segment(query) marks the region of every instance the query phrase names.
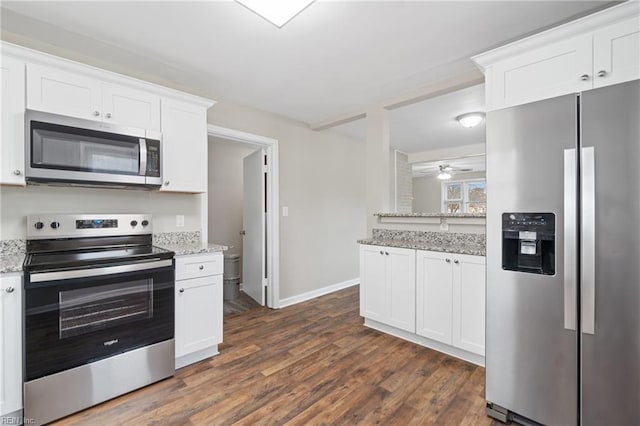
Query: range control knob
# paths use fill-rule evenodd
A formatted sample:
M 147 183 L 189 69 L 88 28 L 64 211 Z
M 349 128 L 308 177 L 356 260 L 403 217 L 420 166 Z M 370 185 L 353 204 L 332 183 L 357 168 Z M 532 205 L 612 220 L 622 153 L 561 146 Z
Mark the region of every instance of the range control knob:
M 131 226 L 133 227 L 137 226 L 138 222 L 136 220 L 132 220 L 130 223 Z
M 58 229 L 60 227 L 60 223 L 56 221 L 53 222 L 52 221 L 50 225 L 52 229 Z
M 35 223 L 34 226 L 37 230 L 39 230 L 43 229 L 44 225 L 44 223 L 40 221 L 39 221 Z
M 143 220 L 141 223 L 143 227 L 144 227 L 148 226 L 149 222 L 148 220 Z

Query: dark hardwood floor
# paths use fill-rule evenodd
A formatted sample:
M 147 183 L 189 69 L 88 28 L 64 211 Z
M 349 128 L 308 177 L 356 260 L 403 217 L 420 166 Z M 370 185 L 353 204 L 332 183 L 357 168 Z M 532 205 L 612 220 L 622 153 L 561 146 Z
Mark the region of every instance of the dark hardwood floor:
M 97 425 L 126 424 L 149 425 L 199 425 L 254 424 L 277 425 L 335 424 L 392 425 L 423 424 L 484 425 L 493 423 L 484 413 L 484 369 L 437 352 L 364 327 L 358 312 L 358 287 L 354 287 L 280 310 L 259 308 L 225 318 L 224 342 L 217 357 L 181 369 L 171 378 L 107 402 L 62 420 L 59 425 Z
M 224 316 L 227 317 L 233 315 L 241 314 L 253 309 L 260 307 L 260 304 L 258 303 L 241 290 L 238 296 L 236 299 L 228 300 L 224 300 L 223 305 Z

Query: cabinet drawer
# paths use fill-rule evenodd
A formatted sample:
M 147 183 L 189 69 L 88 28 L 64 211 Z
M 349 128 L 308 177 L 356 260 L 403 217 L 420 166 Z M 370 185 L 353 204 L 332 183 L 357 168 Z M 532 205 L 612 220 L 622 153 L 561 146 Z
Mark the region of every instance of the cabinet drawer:
M 211 253 L 213 254 L 191 255 L 176 257 L 176 280 L 188 279 L 215 275 L 219 275 L 223 273 L 223 257 L 222 253 Z

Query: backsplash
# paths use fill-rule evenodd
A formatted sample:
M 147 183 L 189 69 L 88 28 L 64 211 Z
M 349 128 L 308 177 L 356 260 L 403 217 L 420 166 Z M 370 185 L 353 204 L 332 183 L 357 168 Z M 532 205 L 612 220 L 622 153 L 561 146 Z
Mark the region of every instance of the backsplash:
M 372 235 L 373 239 L 387 241 L 403 241 L 417 243 L 424 243 L 440 245 L 472 245 L 485 246 L 486 242 L 486 238 L 485 234 L 458 233 L 442 232 L 420 231 L 397 230 L 381 229 L 372 229 Z
M 182 244 L 193 243 L 199 243 L 201 240 L 201 236 L 200 231 L 185 231 L 183 232 L 165 232 L 161 233 L 153 234 L 153 244 L 161 246 L 166 245 Z

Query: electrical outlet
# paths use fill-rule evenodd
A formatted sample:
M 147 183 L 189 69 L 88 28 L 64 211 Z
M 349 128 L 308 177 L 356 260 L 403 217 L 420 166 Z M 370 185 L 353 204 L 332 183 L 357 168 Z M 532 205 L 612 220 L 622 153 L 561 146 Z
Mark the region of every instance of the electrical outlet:
M 449 226 L 445 218 L 442 218 L 441 221 L 440 226 L 440 230 L 443 231 L 447 231 L 449 230 Z
M 288 206 L 283 206 L 282 209 L 282 215 L 283 217 L 287 217 L 289 214 L 289 210 Z
M 184 215 L 176 215 L 176 227 L 184 227 L 185 223 L 185 219 Z

